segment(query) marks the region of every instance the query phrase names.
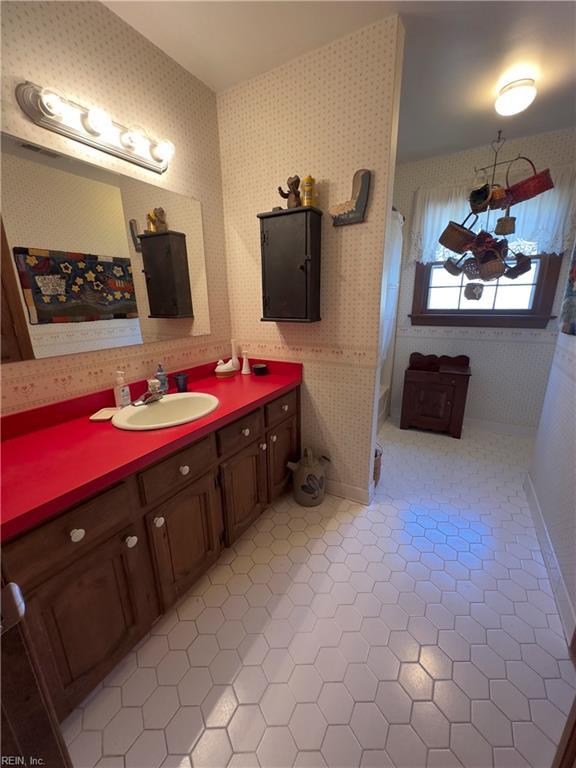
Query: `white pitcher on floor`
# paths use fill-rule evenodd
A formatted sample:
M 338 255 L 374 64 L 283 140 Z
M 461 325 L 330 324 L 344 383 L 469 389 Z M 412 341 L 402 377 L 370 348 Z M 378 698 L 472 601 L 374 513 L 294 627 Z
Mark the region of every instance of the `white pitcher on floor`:
M 287 466 L 293 471 L 293 495 L 296 502 L 302 506 L 308 507 L 320 505 L 323 500 L 325 493 L 325 465 L 331 460 L 324 456 L 315 459 L 311 448 L 305 448 L 303 457 L 298 463 L 292 462 L 288 462 Z

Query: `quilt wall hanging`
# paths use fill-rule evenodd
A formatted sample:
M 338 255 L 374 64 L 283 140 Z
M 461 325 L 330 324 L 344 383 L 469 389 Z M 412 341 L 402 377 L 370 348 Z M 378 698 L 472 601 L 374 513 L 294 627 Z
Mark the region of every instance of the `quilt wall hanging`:
M 134 318 L 138 315 L 130 258 L 106 257 L 88 254 L 22 247 L 14 247 L 13 252 L 22 289 L 31 324 L 61 323 Z

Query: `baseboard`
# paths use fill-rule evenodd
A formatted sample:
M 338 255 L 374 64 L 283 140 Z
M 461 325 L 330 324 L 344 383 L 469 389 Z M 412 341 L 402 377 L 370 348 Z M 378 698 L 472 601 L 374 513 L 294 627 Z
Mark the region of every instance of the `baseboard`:
M 576 607 L 572 602 L 561 572 L 546 525 L 540 504 L 533 485 L 531 477 L 528 473 L 524 482 L 524 486 L 535 527 L 537 536 L 550 578 L 561 620 L 569 647 L 574 651 L 576 647 Z
M 470 427 L 495 433 L 516 436 L 534 436 L 538 427 L 536 426 L 506 423 L 499 422 L 473 418 L 465 418 L 463 424 L 464 428 Z
M 342 483 L 328 479 L 327 482 L 327 492 L 332 495 L 347 499 L 367 506 L 370 502 L 370 489 L 366 489 Z
M 466 417 L 463 423 L 463 431 L 467 427 L 499 434 L 503 434 L 513 436 L 525 436 L 529 437 L 535 435 L 537 428 L 536 426 L 506 423 Z M 389 418 L 394 424 L 399 425 L 400 419 L 400 410 L 394 409 Z

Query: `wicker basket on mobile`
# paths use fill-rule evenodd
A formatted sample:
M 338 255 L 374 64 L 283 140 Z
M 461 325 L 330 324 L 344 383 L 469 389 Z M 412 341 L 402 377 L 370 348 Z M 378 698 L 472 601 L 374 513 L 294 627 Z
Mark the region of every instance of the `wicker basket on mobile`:
M 506 270 L 506 266 L 503 260 L 502 260 L 495 255 L 489 260 L 485 261 L 479 265 L 479 275 L 482 280 L 487 281 L 495 280 L 503 275 Z
M 459 266 L 464 258 L 464 255 L 457 261 L 451 258 L 446 259 L 443 265 L 445 270 L 449 272 L 452 276 L 458 276 L 463 272 L 462 266 Z
M 514 266 L 508 268 L 505 273 L 505 277 L 512 279 L 515 279 L 531 270 L 531 259 L 527 256 L 520 253 L 515 254 L 516 262 Z
M 476 259 L 471 257 L 464 262 L 462 266 L 462 270 L 468 279 L 473 280 L 480 278 L 480 266 Z
M 528 158 L 524 156 L 519 156 L 508 165 L 506 176 L 506 182 L 509 205 L 513 205 L 530 199 L 554 187 L 549 168 L 537 173 L 534 163 Z M 523 160 L 530 164 L 534 175 L 510 185 L 509 180 L 510 170 L 514 163 L 519 160 Z
M 476 214 L 470 213 L 461 224 L 451 220 L 440 237 L 438 242 L 446 248 L 458 254 L 463 254 L 468 250 L 469 246 L 474 240 L 476 236 L 472 229 L 465 226 L 466 223 L 471 216 L 474 216 L 474 220 L 471 226 L 475 225 L 478 218 Z

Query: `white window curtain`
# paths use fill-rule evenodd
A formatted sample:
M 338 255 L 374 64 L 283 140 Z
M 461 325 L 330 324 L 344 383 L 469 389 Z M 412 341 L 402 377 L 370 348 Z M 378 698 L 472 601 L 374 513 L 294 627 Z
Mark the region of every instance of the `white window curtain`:
M 510 215 L 516 217 L 515 235 L 507 237 L 511 248 L 532 256 L 537 253 L 560 253 L 570 249 L 576 237 L 576 164 L 558 168 L 551 168 L 551 175 L 555 185 L 553 189 L 511 208 Z M 463 222 L 470 212 L 468 197 L 473 185 L 469 183 L 451 187 L 421 188 L 417 190 L 416 195 L 410 240 L 410 259 L 424 263 L 443 261 L 454 254 L 439 244 L 438 239 L 449 221 Z M 505 215 L 500 211 L 489 211 L 489 228 L 492 232 L 498 216 Z M 475 231 L 486 228 L 487 212 L 479 216 Z M 465 226 L 472 226 L 475 217 L 470 216 Z

